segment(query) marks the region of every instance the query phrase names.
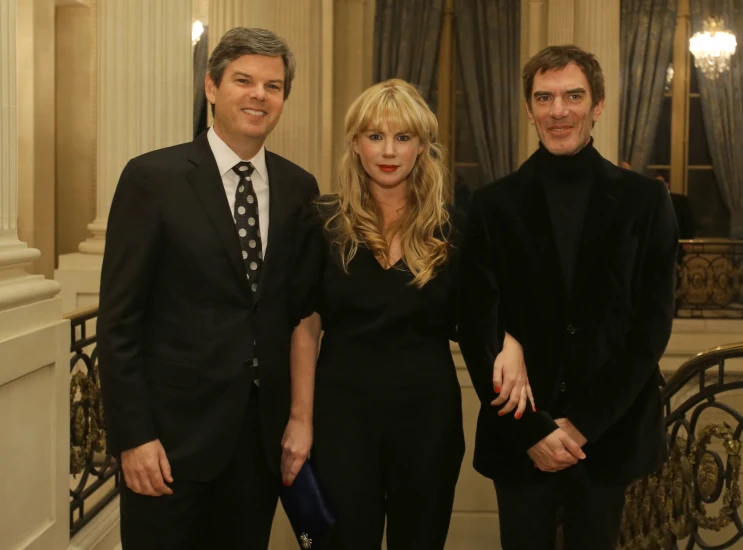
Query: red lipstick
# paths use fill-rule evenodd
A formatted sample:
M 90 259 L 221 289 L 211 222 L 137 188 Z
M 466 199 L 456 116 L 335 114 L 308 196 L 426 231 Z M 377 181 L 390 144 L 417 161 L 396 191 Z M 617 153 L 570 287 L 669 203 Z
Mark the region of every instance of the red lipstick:
M 396 171 L 399 167 L 400 166 L 394 165 L 378 165 L 379 168 L 384 172 L 390 173 Z

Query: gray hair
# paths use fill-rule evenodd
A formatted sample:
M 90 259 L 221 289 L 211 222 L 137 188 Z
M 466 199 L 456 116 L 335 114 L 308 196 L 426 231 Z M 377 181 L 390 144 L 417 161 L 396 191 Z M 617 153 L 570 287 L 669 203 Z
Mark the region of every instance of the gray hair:
M 287 42 L 269 30 L 257 28 L 235 27 L 225 33 L 212 53 L 208 62 L 208 73 L 211 79 L 217 87 L 220 85 L 226 69 L 231 62 L 245 55 L 261 55 L 282 58 L 285 70 L 284 99 L 288 98 L 295 72 L 296 64 L 295 57 Z

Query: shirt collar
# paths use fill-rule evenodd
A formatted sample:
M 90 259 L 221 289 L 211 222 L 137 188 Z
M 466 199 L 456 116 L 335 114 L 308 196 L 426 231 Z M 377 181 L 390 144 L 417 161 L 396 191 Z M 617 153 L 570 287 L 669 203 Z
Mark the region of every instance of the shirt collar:
M 231 173 L 234 166 L 243 160 L 219 137 L 212 126 L 207 133 L 207 138 L 211 149 L 216 161 L 221 176 L 224 177 L 226 173 Z M 258 153 L 251 159 L 244 159 L 253 164 L 255 170 L 265 183 L 268 181 L 265 153 L 265 146 L 262 146 Z

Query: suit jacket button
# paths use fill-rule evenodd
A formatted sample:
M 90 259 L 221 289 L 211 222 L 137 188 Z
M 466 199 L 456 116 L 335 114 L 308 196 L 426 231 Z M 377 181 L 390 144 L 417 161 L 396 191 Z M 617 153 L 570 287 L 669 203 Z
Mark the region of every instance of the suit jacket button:
M 565 392 L 567 390 L 567 386 L 565 382 L 561 382 L 559 388 L 561 392 Z
M 566 330 L 568 334 L 573 335 L 576 331 L 575 327 L 571 324 L 567 326 Z

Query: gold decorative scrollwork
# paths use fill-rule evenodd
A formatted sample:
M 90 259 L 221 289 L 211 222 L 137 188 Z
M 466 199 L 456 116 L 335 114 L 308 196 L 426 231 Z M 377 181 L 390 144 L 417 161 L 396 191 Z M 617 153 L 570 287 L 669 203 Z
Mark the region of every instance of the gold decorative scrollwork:
M 743 241 L 724 239 L 699 239 L 681 241 L 682 252 L 678 268 L 677 291 L 679 311 L 678 317 L 705 317 L 740 318 L 743 305 Z
M 70 474 L 75 475 L 80 474 L 85 470 L 92 452 L 103 452 L 105 448 L 105 436 L 103 410 L 102 402 L 100 396 L 100 387 L 93 373 L 78 371 L 71 376 L 70 389 Z
M 734 431 L 727 423 L 717 425 L 709 425 L 699 432 L 696 440 L 687 448 L 687 440 L 678 436 L 671 446 L 669 458 L 659 475 L 651 475 L 628 486 L 621 528 L 622 550 L 657 550 L 671 547 L 673 540 L 688 537 L 694 527 L 718 531 L 730 524 L 734 516 L 733 511 L 742 505 L 739 482 L 741 454 L 741 441 L 734 439 Z M 706 499 L 712 497 L 720 484 L 724 488 L 722 493 L 723 505 L 716 517 L 708 517 L 704 502 L 695 503 L 698 495 Z M 718 463 L 707 449 L 713 437 L 722 440 L 728 462 L 727 470 L 719 468 Z

